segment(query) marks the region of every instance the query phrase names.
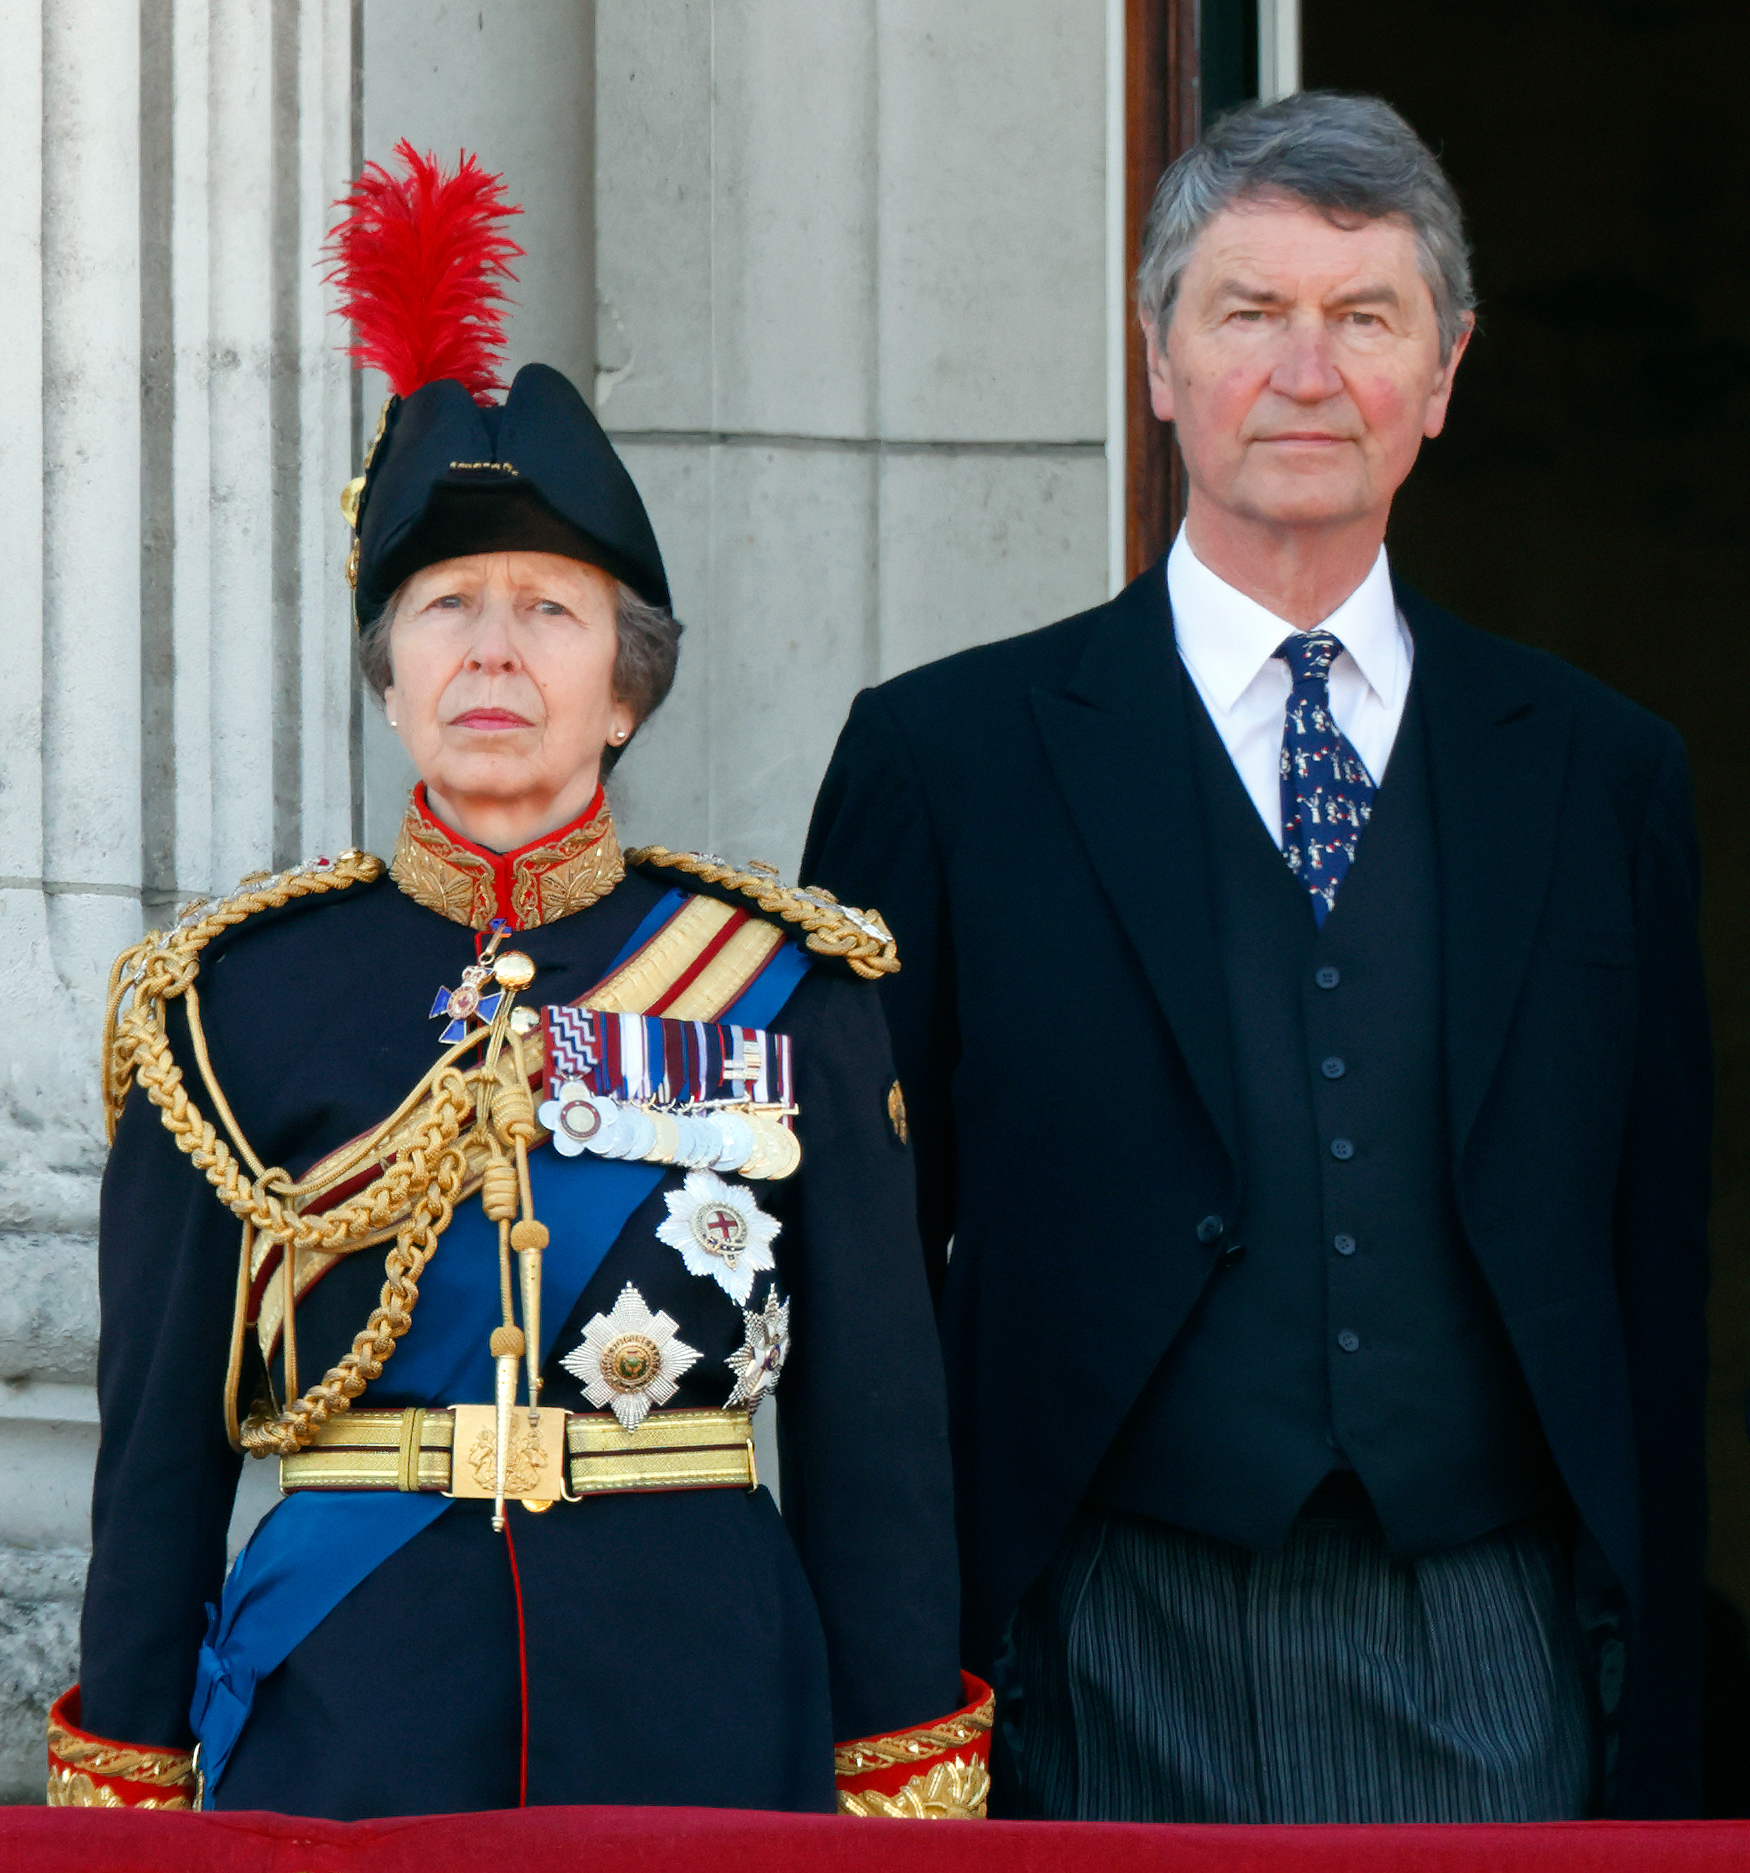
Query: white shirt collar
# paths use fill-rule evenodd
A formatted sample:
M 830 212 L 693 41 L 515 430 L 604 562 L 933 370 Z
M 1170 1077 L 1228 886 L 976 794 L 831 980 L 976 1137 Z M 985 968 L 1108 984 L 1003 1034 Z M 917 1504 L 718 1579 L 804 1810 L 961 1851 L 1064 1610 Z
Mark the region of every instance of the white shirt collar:
M 1203 694 L 1221 711 L 1230 711 L 1294 628 L 1222 579 L 1199 561 L 1182 526 L 1167 560 L 1167 583 L 1177 645 Z M 1337 637 L 1371 689 L 1391 707 L 1400 703 L 1408 684 L 1410 655 L 1396 607 L 1384 545 L 1364 580 L 1318 627 Z

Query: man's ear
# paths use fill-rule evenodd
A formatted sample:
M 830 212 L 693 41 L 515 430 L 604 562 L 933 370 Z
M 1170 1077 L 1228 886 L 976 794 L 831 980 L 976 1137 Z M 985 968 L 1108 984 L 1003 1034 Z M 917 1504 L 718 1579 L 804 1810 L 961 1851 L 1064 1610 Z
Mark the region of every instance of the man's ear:
M 1153 414 L 1162 422 L 1171 422 L 1175 414 L 1169 362 L 1164 345 L 1157 334 L 1153 323 L 1145 312 L 1138 315 L 1145 342 L 1148 381 Z
M 1467 348 L 1475 329 L 1475 315 L 1468 313 L 1463 316 L 1462 326 L 1436 380 L 1424 419 L 1424 435 L 1428 438 L 1438 437 L 1444 426 L 1457 367 Z

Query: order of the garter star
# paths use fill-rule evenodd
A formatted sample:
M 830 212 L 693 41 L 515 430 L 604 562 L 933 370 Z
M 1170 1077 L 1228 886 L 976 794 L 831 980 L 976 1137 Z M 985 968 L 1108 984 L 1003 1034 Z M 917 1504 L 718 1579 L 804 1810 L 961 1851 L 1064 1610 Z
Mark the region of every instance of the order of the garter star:
M 736 1384 L 725 1403 L 725 1410 L 744 1404 L 756 1408 L 760 1400 L 775 1388 L 790 1347 L 789 1302 L 780 1302 L 775 1281 L 769 1286 L 764 1310 L 743 1309 L 746 1340 L 725 1361 L 737 1375 Z
M 677 1337 L 677 1323 L 663 1311 L 652 1314 L 637 1289 L 628 1282 L 609 1315 L 596 1314 L 586 1325 L 583 1342 L 560 1362 L 582 1383 L 587 1400 L 598 1408 L 611 1408 L 623 1429 L 636 1430 L 654 1405 L 665 1404 L 676 1395 L 678 1380 L 702 1355 Z
M 656 1229 L 658 1239 L 679 1252 L 690 1274 L 714 1279 L 739 1306 L 745 1306 L 751 1296 L 755 1274 L 776 1267 L 771 1247 L 781 1228 L 778 1222 L 761 1210 L 748 1186 L 731 1184 L 710 1171 L 693 1171 L 686 1178 L 682 1190 L 664 1193 L 670 1214 Z

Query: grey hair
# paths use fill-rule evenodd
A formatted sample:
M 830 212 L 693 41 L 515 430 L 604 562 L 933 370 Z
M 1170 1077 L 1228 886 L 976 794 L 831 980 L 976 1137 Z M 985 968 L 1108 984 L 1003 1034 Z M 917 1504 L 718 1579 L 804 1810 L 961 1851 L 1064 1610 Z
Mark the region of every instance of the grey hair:
M 1238 107 L 1217 119 L 1200 142 L 1170 165 L 1159 183 L 1144 231 L 1143 252 L 1135 280 L 1139 307 L 1163 344 L 1181 280 L 1197 239 L 1218 214 L 1238 201 L 1281 196 L 1306 204 L 1329 217 L 1401 218 L 1416 240 L 1420 270 L 1432 294 L 1443 358 L 1448 357 L 1476 304 L 1460 204 L 1437 159 L 1398 112 L 1379 98 L 1315 91 Z
M 637 721 L 625 742 L 604 747 L 600 768 L 604 779 L 629 747 L 638 730 L 667 697 L 675 678 L 682 625 L 668 609 L 650 604 L 617 578 L 614 582 L 616 647 L 612 678 L 614 698 L 631 706 Z M 381 703 L 393 679 L 390 643 L 394 621 L 405 589 L 405 582 L 359 636 L 357 652 L 362 679 Z

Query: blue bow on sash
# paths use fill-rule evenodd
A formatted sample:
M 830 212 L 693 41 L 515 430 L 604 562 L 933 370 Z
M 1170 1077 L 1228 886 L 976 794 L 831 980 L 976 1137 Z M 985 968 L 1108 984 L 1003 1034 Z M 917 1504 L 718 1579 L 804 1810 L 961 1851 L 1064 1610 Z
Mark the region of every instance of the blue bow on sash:
M 190 1723 L 201 1746 L 203 1806 L 208 1806 L 250 1712 L 256 1687 L 360 1583 L 451 1506 L 451 1497 L 428 1493 L 297 1491 L 268 1514 L 233 1562 L 199 1654 Z M 482 1323 L 499 1319 L 498 1229 L 473 1202 L 456 1210 L 424 1278 L 413 1328 L 399 1343 L 378 1384 L 382 1395 L 433 1405 L 491 1399 L 495 1372 Z M 666 1166 L 540 1151 L 528 1164 L 536 1211 L 552 1233 L 543 1260 L 543 1366 L 560 1329 L 635 1208 L 657 1187 Z M 805 952 L 794 942 L 784 944 L 721 1020 L 758 1028 L 773 1021 L 811 964 Z M 646 943 L 685 903 L 687 894 L 673 889 L 642 922 L 607 974 Z

